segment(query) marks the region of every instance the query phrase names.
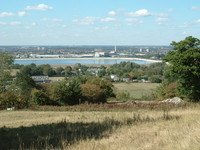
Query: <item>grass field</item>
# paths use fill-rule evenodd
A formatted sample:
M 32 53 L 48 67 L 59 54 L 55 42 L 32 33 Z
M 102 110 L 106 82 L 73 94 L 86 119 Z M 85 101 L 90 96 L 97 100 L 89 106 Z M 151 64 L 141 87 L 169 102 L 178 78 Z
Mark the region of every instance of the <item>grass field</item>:
M 61 149 L 84 150 L 130 150 L 134 149 L 139 150 L 183 150 L 200 149 L 200 135 L 200 104 L 185 104 L 183 105 L 169 105 L 171 106 L 163 105 L 158 105 L 153 109 L 148 106 L 137 106 L 133 105 L 127 112 L 127 108 L 115 109 L 107 109 L 107 111 L 61 111 L 0 111 L 0 145 L 1 149 Z
M 137 100 L 144 100 L 144 98 L 146 98 L 152 95 L 153 92 L 155 92 L 155 89 L 160 85 L 156 83 L 115 83 L 113 84 L 116 90 L 116 94 L 117 93 L 127 92 L 130 93 L 131 98 Z

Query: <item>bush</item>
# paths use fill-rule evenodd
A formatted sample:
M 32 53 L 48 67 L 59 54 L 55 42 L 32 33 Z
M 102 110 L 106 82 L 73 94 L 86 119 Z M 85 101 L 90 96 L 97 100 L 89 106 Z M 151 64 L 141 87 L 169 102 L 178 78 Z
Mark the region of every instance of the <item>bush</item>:
M 157 97 L 160 99 L 172 98 L 178 96 L 179 96 L 177 90 L 177 83 L 175 82 L 167 84 L 166 83 L 162 83 L 157 89 Z
M 94 78 L 90 80 L 86 83 L 88 83 L 93 84 L 99 86 L 103 91 L 106 97 L 107 98 L 111 97 L 115 97 L 117 95 L 114 94 L 113 87 L 112 83 L 110 81 L 104 80 L 100 78 Z
M 150 77 L 149 80 L 153 83 L 161 83 L 162 81 L 161 76 L 159 75 L 154 75 Z
M 117 98 L 120 99 L 130 99 L 130 93 L 128 92 L 119 92 L 121 93 L 117 93 Z
M 84 101 L 86 101 L 90 103 L 105 103 L 106 101 L 106 95 L 104 91 L 100 88 L 100 86 L 93 84 L 89 83 L 85 83 L 87 84 L 84 84 L 80 87 L 82 87 L 82 93 Z
M 49 97 L 42 91 L 35 89 L 34 88 L 31 92 L 31 99 L 35 104 L 42 105 L 51 105 L 52 103 Z
M 4 109 L 9 107 L 22 108 L 27 107 L 28 105 L 28 101 L 24 96 L 18 95 L 12 92 L 3 92 L 5 93 L 1 93 L 0 96 L 0 103 L 1 109 Z

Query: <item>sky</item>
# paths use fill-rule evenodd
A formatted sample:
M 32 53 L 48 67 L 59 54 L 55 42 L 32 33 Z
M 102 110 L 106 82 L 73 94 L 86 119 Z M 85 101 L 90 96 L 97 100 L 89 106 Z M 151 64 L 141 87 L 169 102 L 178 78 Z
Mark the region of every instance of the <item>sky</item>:
M 1 0 L 0 5 L 0 45 L 169 45 L 173 41 L 179 41 L 190 35 L 200 39 L 200 0 L 117 0 Z

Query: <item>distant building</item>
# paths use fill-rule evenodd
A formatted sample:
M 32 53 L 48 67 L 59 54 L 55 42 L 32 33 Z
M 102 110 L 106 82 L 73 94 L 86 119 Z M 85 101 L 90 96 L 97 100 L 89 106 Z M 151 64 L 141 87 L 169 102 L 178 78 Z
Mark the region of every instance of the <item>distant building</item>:
M 60 55 L 44 55 L 34 54 L 30 54 L 30 56 L 28 57 L 33 58 L 60 58 Z
M 124 82 L 128 82 L 132 80 L 129 78 L 122 78 L 123 83 Z
M 31 76 L 31 77 L 34 81 L 36 83 L 47 83 L 51 82 L 51 79 L 50 81 L 48 76 Z
M 97 73 L 103 70 L 104 69 L 98 68 L 90 68 L 86 70 L 92 74 L 97 76 L 99 74 Z
M 110 76 L 111 80 L 115 82 L 120 81 L 120 78 L 116 76 L 118 75 L 113 74 L 111 75 Z
M 95 52 L 95 55 L 93 56 L 98 57 L 104 57 L 105 56 L 105 52 Z
M 109 55 L 112 56 L 116 54 L 117 53 L 117 49 L 115 44 L 114 50 L 109 52 Z

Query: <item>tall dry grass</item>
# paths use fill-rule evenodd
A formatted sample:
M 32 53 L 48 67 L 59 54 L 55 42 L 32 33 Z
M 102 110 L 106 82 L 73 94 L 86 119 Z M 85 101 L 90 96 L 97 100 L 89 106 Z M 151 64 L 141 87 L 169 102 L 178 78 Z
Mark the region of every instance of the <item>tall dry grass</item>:
M 122 109 L 114 111 L 85 111 L 75 112 L 71 110 L 66 112 L 50 111 L 0 111 L 0 147 L 4 149 L 61 149 L 84 150 L 88 150 L 92 149 L 99 150 L 132 150 L 136 149 L 141 150 L 159 150 L 164 149 L 169 150 L 196 149 L 200 149 L 200 105 L 189 105 L 183 107 L 171 106 L 170 108 L 161 106 L 164 109 L 148 109 L 143 107 L 140 109 L 134 107 L 130 110 Z

